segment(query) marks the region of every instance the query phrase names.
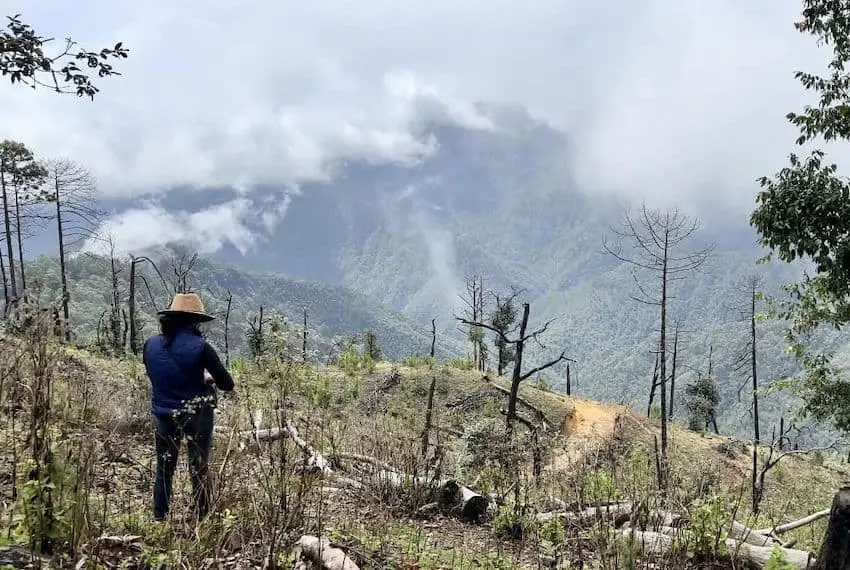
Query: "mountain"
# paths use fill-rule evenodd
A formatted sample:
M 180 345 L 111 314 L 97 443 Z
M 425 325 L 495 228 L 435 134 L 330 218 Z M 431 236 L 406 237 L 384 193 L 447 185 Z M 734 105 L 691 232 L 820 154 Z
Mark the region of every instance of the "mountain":
M 481 105 L 479 109 L 496 128 L 469 128 L 446 121 L 421 123 L 418 134 L 438 140 L 438 151 L 414 167 L 350 163 L 337 166 L 332 182 L 303 184 L 291 197 L 285 218 L 260 244 L 244 253 L 229 245 L 214 253 L 215 259 L 248 272 L 211 264 L 204 282 L 217 282 L 217 296 L 230 280 L 238 283 L 250 305 L 280 303 L 296 321 L 299 307 L 309 300 L 317 305 L 324 294 L 331 300 L 316 318 L 338 333 L 380 324 L 394 355 L 422 350 L 432 317 L 436 318 L 440 337 L 452 346 L 445 353 L 464 353 L 466 346 L 453 315 L 460 311 L 465 275 L 482 275 L 488 288 L 501 292 L 517 285 L 531 304 L 532 327 L 553 319 L 540 345 L 529 349 L 532 363 L 564 350 L 577 362 L 571 367 L 582 396 L 619 401 L 645 409 L 657 341 L 658 311 L 629 299 L 637 292 L 633 271 L 602 251 L 602 242 L 629 203 L 607 196 L 582 193 L 574 180 L 570 137 L 515 106 Z M 736 308 L 743 300 L 739 285 L 748 274 L 762 274 L 767 292 L 780 293 L 780 285 L 799 277 L 799 268 L 781 264 L 755 265 L 761 253 L 744 211 L 731 218 L 715 204 L 703 212 L 703 229 L 694 236 L 694 247 L 713 242 L 717 248 L 704 268 L 676 284 L 670 307 L 670 324 L 681 322 L 678 388 L 700 373 L 707 373 L 709 355 L 723 395 L 719 420 L 721 428 L 742 434 L 749 430 L 747 372 L 734 364 L 747 341 L 747 331 Z M 784 354 L 781 323 L 759 324 L 760 378 L 767 384 L 795 370 L 795 363 Z M 159 201 L 167 210 L 193 210 L 230 199 L 234 193 L 219 189 L 208 192 L 173 191 Z M 761 414 L 768 424 L 793 414 L 794 401 L 785 395 L 764 395 Z M 841 354 L 850 354 L 849 347 L 833 334 L 822 340 Z M 546 381 L 560 388 L 563 368 L 552 369 Z M 145 197 L 134 201 L 109 204 L 114 210 L 141 204 Z M 274 195 L 283 189 L 260 188 L 255 195 Z M 260 273 L 277 272 L 288 277 L 262 277 Z

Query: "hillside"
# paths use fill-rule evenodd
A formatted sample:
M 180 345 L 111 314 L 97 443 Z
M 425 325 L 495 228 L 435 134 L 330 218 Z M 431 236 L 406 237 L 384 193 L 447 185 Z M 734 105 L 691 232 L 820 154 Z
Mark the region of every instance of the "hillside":
M 534 324 L 554 319 L 545 343 L 549 352 L 531 346 L 529 357 L 538 361 L 565 348 L 574 360 L 579 394 L 645 408 L 658 316 L 645 306 L 628 300 L 636 288 L 629 270 L 602 252 L 602 241 L 629 203 L 604 193 L 583 193 L 572 178 L 572 138 L 516 106 L 482 105 L 478 108 L 500 127 L 495 130 L 472 130 L 447 121 L 424 122 L 419 126 L 421 137 L 434 135 L 440 150 L 416 167 L 368 165 L 354 162 L 339 166 L 331 182 L 303 184 L 294 195 L 286 189 L 262 188 L 267 197 L 286 192 L 291 199 L 285 219 L 267 236 L 257 220 L 258 246 L 243 253 L 226 244 L 215 256 L 252 271 L 279 271 L 286 275 L 344 286 L 405 316 L 418 329 L 436 318 L 441 336 L 465 341 L 451 314 L 461 309 L 459 299 L 466 275 L 482 275 L 488 288 L 498 292 L 516 286 L 525 289 Z M 733 366 L 745 342 L 746 329 L 739 323 L 740 280 L 751 273 L 763 273 L 766 293 L 780 293 L 780 286 L 799 277 L 798 268 L 777 264 L 755 265 L 761 253 L 747 221 L 749 211 L 726 212 L 718 203 L 690 212 L 702 218 L 704 229 L 695 236 L 695 246 L 712 241 L 718 248 L 703 270 L 682 282 L 671 304 L 671 322 L 681 321 L 683 384 L 698 371 L 706 372 L 711 346 L 723 398 L 718 420 L 723 430 L 746 435 L 746 392 L 738 393 L 748 377 Z M 794 363 L 785 357 L 781 326 L 766 323 L 760 339 L 761 379 L 770 383 L 795 370 Z M 174 190 L 160 201 L 165 209 L 190 211 L 229 199 L 230 191 L 220 189 L 202 194 Z M 768 397 L 764 400 L 764 421 L 771 425 L 792 414 L 795 407 L 789 397 Z M 840 352 L 849 352 L 846 340 L 828 334 L 827 345 Z M 116 209 L 142 204 L 147 196 L 109 206 Z M 564 370 L 559 368 L 546 380 L 557 388 Z
M 26 476 L 26 469 L 13 467 L 30 455 L 26 434 L 34 426 L 51 425 L 45 433 L 54 451 L 50 472 L 55 519 L 49 531 L 70 565 L 120 567 L 260 568 L 267 565 L 270 554 L 280 567 L 292 568 L 291 547 L 303 533 L 327 536 L 363 569 L 392 568 L 510 569 L 546 566 L 615 568 L 632 561 L 635 568 L 696 568 L 706 558 L 727 569 L 731 552 L 712 548 L 714 533 L 725 536 L 733 517 L 754 527 L 768 527 L 824 509 L 848 471 L 827 455 L 791 455 L 769 473 L 761 515 L 752 518 L 748 508 L 749 447 L 726 438 L 692 432 L 674 424 L 670 441 L 670 490 L 664 496 L 656 493 L 652 444 L 658 425 L 620 406 L 567 397 L 526 384 L 521 389 L 523 415 L 529 416 L 528 404 L 541 411 L 551 430 L 532 442 L 524 428 L 507 447 L 504 437 L 502 378 L 485 384 L 479 375 L 445 366 L 385 364 L 371 371 L 351 362 L 343 369 L 311 366 L 303 369 L 270 359 L 260 367 L 241 360 L 234 364 L 237 392 L 220 396 L 214 463 L 217 496 L 214 515 L 196 528 L 188 512 L 188 482 L 182 462 L 176 483 L 174 519 L 164 525 L 152 523 L 149 509 L 152 478 L 152 434 L 148 408 L 148 383 L 136 359 L 115 360 L 50 344 L 27 335 L 21 341 L 7 337 L 0 347 L 1 371 L 17 373 L 21 383 L 1 385 L 4 402 L 19 393 L 17 418 L 6 405 L 0 409 L 3 473 L 3 520 L 11 520 L 12 543 L 25 543 L 35 528 L 21 501 L 35 501 L 33 493 L 14 495 L 10 483 Z M 573 519 L 573 513 L 612 501 L 624 505 L 632 524 L 655 529 L 652 514 L 667 509 L 683 516 L 676 532 L 685 549 L 646 559 L 624 535 L 612 535 L 605 515 Z M 454 479 L 503 504 L 476 522 L 434 502 L 425 480 Z M 824 521 L 782 537 L 797 540 L 795 553 L 818 549 Z M 428 451 L 423 459 L 420 447 L 431 378 L 436 386 Z M 382 474 L 390 466 L 398 472 L 419 475 L 398 486 Z M 47 400 L 30 398 L 23 386 L 51 388 Z M 531 463 L 538 444 L 544 464 L 539 476 L 534 477 Z M 47 368 L 31 368 L 26 357 L 40 350 Z M 300 439 L 264 440 L 294 427 Z M 302 446 L 309 444 L 314 462 L 306 464 Z M 618 533 L 625 533 L 624 516 L 617 516 Z
M 345 287 L 289 278 L 273 274 L 259 274 L 238 269 L 207 258 L 200 258 L 189 276 L 189 286 L 203 294 L 208 310 L 220 318 L 208 327 L 211 340 L 223 348 L 224 320 L 229 292 L 232 296 L 230 323 L 230 345 L 233 352 L 244 352 L 247 324 L 250 318 L 256 317 L 262 304 L 267 318 L 276 313 L 300 333 L 303 328 L 303 310 L 307 311 L 310 346 L 327 355 L 342 338 L 373 329 L 388 357 L 399 359 L 406 355 L 426 354 L 430 348 L 431 334 L 429 322 L 413 323 L 399 313 Z M 71 303 L 71 321 L 77 339 L 84 343 L 94 341 L 99 321 L 110 305 L 111 285 L 108 259 L 81 255 L 71 261 L 68 268 Z M 155 312 L 170 303 L 170 295 L 155 272 L 146 263 L 138 267 L 139 276 L 150 286 L 150 296 L 140 280 L 137 299 L 142 327 L 140 338 L 157 331 Z M 44 256 L 30 264 L 29 270 L 33 285 L 32 289 L 42 306 L 50 306 L 61 298 L 58 265 L 56 258 Z M 436 353 L 442 358 L 463 355 L 464 346 L 443 337 L 438 340 Z M 129 271 L 126 258 L 120 261 L 119 287 L 122 305 L 127 304 Z M 157 260 L 165 277 L 171 280 L 166 257 Z

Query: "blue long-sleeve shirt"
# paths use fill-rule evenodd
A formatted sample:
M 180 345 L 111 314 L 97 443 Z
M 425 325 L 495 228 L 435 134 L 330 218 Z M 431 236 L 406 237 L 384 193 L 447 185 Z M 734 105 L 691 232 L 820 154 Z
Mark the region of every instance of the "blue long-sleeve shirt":
M 204 379 L 204 370 L 208 371 L 217 387 L 225 391 L 234 390 L 233 378 L 223 365 L 215 349 L 193 328 L 188 327 L 177 332 L 169 345 L 165 345 L 165 338 L 161 335 L 152 336 L 145 343 L 143 353 L 143 361 L 152 386 L 151 405 L 153 414 L 164 415 L 186 410 L 191 402 L 214 395 L 213 387 L 207 385 Z

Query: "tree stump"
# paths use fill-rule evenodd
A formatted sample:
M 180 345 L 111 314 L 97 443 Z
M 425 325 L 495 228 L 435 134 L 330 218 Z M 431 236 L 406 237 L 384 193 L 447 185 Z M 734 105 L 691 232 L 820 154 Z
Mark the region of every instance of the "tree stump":
M 834 497 L 828 521 L 828 525 L 818 558 L 816 568 L 820 570 L 850 570 L 850 486 L 845 486 L 840 489 Z

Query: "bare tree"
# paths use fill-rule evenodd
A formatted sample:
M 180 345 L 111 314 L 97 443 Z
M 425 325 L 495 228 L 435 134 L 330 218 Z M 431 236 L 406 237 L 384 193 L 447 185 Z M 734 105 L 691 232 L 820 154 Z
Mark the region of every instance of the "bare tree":
M 79 164 L 67 159 L 53 159 L 46 162 L 47 174 L 46 200 L 54 203 L 58 243 L 63 316 L 66 323 L 66 341 L 70 341 L 70 323 L 69 308 L 70 298 L 67 280 L 67 254 L 68 250 L 94 236 L 104 216 L 104 212 L 97 207 L 96 196 L 96 186 L 94 177 L 86 168 Z M 131 311 L 131 326 L 133 316 Z M 131 331 L 131 344 L 133 336 Z
M 481 321 L 472 321 L 463 317 L 454 317 L 467 326 L 475 326 L 495 332 L 499 346 L 510 347 L 514 350 L 514 366 L 511 379 L 511 386 L 506 417 L 506 428 L 510 433 L 517 417 L 516 410 L 519 387 L 521 382 L 563 361 L 574 361 L 566 356 L 566 351 L 562 351 L 557 357 L 528 371 L 523 371 L 523 359 L 525 346 L 528 341 L 533 340 L 545 348 L 539 341 L 539 336 L 546 332 L 551 321 L 546 322 L 542 327 L 529 333 L 528 328 L 530 306 L 527 302 L 522 304 L 522 315 L 517 331 L 516 327 L 504 327 L 504 321 L 500 319 L 499 311 L 504 311 L 504 305 L 500 305 L 499 297 L 497 297 L 496 307 L 489 323 Z M 512 301 L 520 294 L 515 290 L 509 297 Z M 510 336 L 517 332 L 515 337 Z
M 228 290 L 228 296 L 224 322 L 224 342 L 225 362 L 225 366 L 229 368 L 230 360 L 229 333 L 229 323 L 233 297 L 232 293 Z M 305 313 L 306 315 L 306 308 Z
M 130 255 L 130 262 L 129 291 L 128 300 L 129 322 L 129 341 L 131 350 L 133 354 L 138 354 L 139 350 L 139 322 L 136 304 L 137 276 L 142 282 L 146 288 L 151 301 L 151 309 L 156 310 L 157 306 L 151 289 L 143 275 L 139 275 L 137 268 L 141 263 L 148 263 L 154 270 L 159 277 L 162 284 L 166 291 L 169 291 L 169 287 L 157 265 L 153 260 L 146 256 L 137 256 Z
M 736 360 L 735 367 L 736 371 L 747 370 L 747 376 L 738 391 L 739 398 L 745 386 L 751 383 L 751 413 L 753 420 L 752 477 L 752 499 L 753 509 L 756 513 L 762 496 L 758 479 L 758 455 L 761 442 L 760 427 L 758 384 L 758 366 L 757 311 L 760 295 L 759 290 L 762 284 L 762 278 L 758 275 L 750 275 L 744 279 L 741 288 L 745 301 L 739 309 L 743 320 L 747 327 L 747 340 Z M 785 436 L 782 424 L 777 445 L 780 449 Z
M 198 260 L 198 253 L 194 253 L 190 255 L 187 253 L 181 253 L 183 254 L 170 256 L 170 265 L 175 278 L 174 293 L 185 293 L 189 291 L 187 281 L 190 274 Z
M 631 298 L 639 302 L 659 308 L 659 341 L 658 345 L 661 410 L 661 466 L 666 472 L 667 452 L 667 392 L 666 388 L 667 372 L 667 333 L 669 301 L 673 298 L 670 291 L 672 283 L 682 279 L 702 266 L 713 249 L 710 245 L 700 250 L 690 251 L 686 247 L 700 227 L 698 221 L 677 210 L 663 211 L 642 205 L 638 213 L 625 215 L 621 227 L 612 229 L 617 241 L 612 244 L 606 239 L 602 241 L 604 249 L 618 260 L 646 273 L 657 282 L 658 292 L 652 294 L 637 276 L 633 275 L 639 293 Z M 624 252 L 623 241 L 629 242 L 628 250 Z
M 466 294 L 461 294 L 460 297 L 465 306 L 464 317 L 474 322 L 478 321 L 484 318 L 487 294 L 484 289 L 483 278 L 479 276 L 471 276 L 466 278 Z M 487 352 L 486 348 L 484 331 L 481 327 L 469 326 L 467 333 L 468 338 L 472 345 L 472 360 L 477 370 L 484 372 Z

